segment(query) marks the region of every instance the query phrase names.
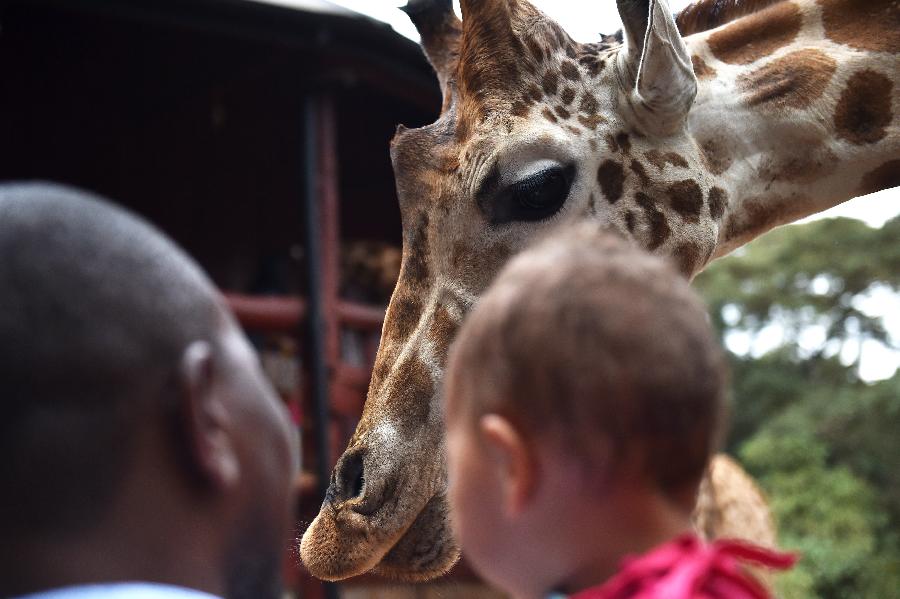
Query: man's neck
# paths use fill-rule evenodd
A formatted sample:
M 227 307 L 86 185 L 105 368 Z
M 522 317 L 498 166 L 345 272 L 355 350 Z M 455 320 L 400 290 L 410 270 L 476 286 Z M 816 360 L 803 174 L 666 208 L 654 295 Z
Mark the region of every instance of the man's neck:
M 214 575 L 208 559 L 198 559 L 200 555 L 179 544 L 180 537 L 164 550 L 158 546 L 133 540 L 124 531 L 114 539 L 94 537 L 73 542 L 65 537 L 37 540 L 30 538 L 9 542 L 5 540 L 0 551 L 0 596 L 18 596 L 56 588 L 82 585 L 137 581 L 170 585 L 198 590 L 214 595 L 222 595 L 223 583 Z
M 223 595 L 225 579 L 222 531 L 210 524 L 217 517 L 207 515 L 215 508 L 207 507 L 205 513 L 195 506 L 195 500 L 186 488 L 149 476 L 131 476 L 123 480 L 116 496 L 110 503 L 101 521 L 71 530 L 23 531 L 18 538 L 6 539 L 0 545 L 0 597 L 20 595 L 45 589 L 95 583 L 138 581 L 166 584 L 199 590 L 215 595 Z M 141 453 L 134 459 L 134 472 L 155 472 L 162 467 L 156 462 L 143 460 Z

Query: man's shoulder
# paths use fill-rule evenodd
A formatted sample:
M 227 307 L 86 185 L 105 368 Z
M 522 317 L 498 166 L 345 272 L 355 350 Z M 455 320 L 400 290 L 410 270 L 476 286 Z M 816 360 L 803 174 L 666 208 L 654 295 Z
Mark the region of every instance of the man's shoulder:
M 220 599 L 216 596 L 200 591 L 186 588 L 167 585 L 144 583 L 113 583 L 75 586 L 49 590 L 23 596 L 15 599 Z

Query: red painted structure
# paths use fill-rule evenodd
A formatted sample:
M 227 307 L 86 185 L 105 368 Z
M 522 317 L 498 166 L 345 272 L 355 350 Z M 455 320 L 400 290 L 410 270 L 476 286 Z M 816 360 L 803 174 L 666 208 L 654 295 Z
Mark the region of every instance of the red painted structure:
M 351 302 L 340 296 L 340 243 L 362 238 L 400 244 L 400 222 L 387 146 L 398 122 L 415 127 L 432 121 L 441 103 L 436 81 L 419 48 L 384 25 L 315 0 L 316 11 L 304 11 L 245 0 L 0 0 L 0 180 L 47 179 L 77 185 L 113 198 L 154 222 L 196 258 L 217 284 L 249 334 L 283 333 L 297 339 L 304 370 L 310 361 L 305 348 L 311 297 L 319 301 L 328 393 L 328 431 L 306 427 L 305 470 L 298 483 L 302 491 L 299 519 L 308 521 L 318 508 L 323 481 L 314 471 L 316 447 L 326 447 L 323 463 L 333 465 L 360 415 L 383 318 L 383 308 Z M 320 253 L 318 289 L 307 289 L 296 249 L 310 246 L 303 229 L 315 231 Z M 340 334 L 351 328 L 366 338 L 363 365 L 344 363 Z M 304 598 L 324 596 L 323 587 L 292 566 L 287 577 Z M 303 206 L 312 188 L 319 222 L 306 228 Z M 306 417 L 314 413 L 306 383 L 297 398 Z M 304 107 L 313 105 L 316 116 L 314 132 L 304 122 Z M 315 156 L 309 156 L 305 142 L 314 138 Z M 313 173 L 304 172 L 311 160 L 316 166 Z M 316 435 L 327 435 L 326 443 L 316 443 Z

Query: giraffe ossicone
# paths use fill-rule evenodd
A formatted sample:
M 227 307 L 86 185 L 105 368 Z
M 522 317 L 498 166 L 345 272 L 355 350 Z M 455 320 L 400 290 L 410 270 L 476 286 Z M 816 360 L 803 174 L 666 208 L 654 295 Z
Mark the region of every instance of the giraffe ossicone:
M 416 25 L 443 92 L 441 115 L 434 124 L 418 129 L 399 129 L 391 145 L 403 226 L 403 259 L 400 276 L 389 306 L 363 416 L 332 477 L 329 495 L 301 542 L 301 557 L 312 574 L 332 581 L 371 571 L 402 580 L 427 580 L 446 572 L 459 556 L 448 522 L 442 442 L 440 383 L 448 347 L 463 317 L 505 262 L 542 231 L 581 219 L 596 219 L 650 251 L 670 257 L 686 277 L 771 228 L 823 210 L 858 195 L 900 185 L 900 2 L 885 0 L 702 0 L 674 19 L 665 0 L 617 0 L 624 25 L 624 41 L 608 36 L 593 44 L 579 44 L 525 0 L 462 0 L 462 21 L 453 13 L 451 0 L 411 0 L 406 10 Z M 697 511 L 697 527 L 710 536 L 740 536 L 765 544 L 775 539 L 763 496 L 734 462 L 716 457 L 702 488 Z

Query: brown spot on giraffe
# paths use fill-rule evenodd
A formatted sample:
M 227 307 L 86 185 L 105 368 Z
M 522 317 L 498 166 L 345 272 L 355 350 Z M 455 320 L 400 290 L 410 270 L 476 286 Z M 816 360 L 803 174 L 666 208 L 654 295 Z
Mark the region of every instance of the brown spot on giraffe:
M 705 61 L 698 55 L 692 55 L 691 58 L 695 75 L 700 80 L 712 79 L 716 76 L 716 72 L 713 68 L 709 67 Z
M 701 259 L 701 251 L 699 246 L 695 242 L 687 241 L 679 244 L 673 251 L 673 259 L 677 267 L 684 275 L 689 276 L 696 271 Z
M 589 130 L 593 130 L 600 124 L 606 122 L 605 118 L 597 114 L 589 116 L 578 115 L 578 120 L 580 124 Z M 590 140 L 593 142 L 592 149 L 596 150 L 596 143 L 594 140 Z
M 584 113 L 586 116 L 591 117 L 597 115 L 599 108 L 599 104 L 595 96 L 590 91 L 585 91 L 582 97 L 579 106 L 579 112 Z
M 408 250 L 403 259 L 402 276 L 414 285 L 419 285 L 425 281 L 429 275 L 428 253 L 429 237 L 428 233 L 429 217 L 426 212 L 421 212 L 418 217 L 417 225 L 404 245 Z
M 637 192 L 635 196 L 636 202 L 642 209 L 647 220 L 649 231 L 649 241 L 647 245 L 648 250 L 653 251 L 663 244 L 670 237 L 671 231 L 664 214 L 657 209 L 656 204 L 651 197 L 642 192 Z
M 766 230 L 769 228 L 768 223 L 774 220 L 777 214 L 774 204 L 762 198 L 749 198 L 744 200 L 743 207 L 745 214 L 741 217 L 732 217 L 728 219 L 726 230 L 726 239 L 737 239 L 758 230 Z
M 818 0 L 822 10 L 822 20 L 826 36 L 835 42 L 865 51 L 895 53 L 900 52 L 900 5 L 894 0 Z
M 536 103 L 528 91 L 524 91 L 521 95 L 520 99 L 517 101 L 523 104 L 527 107 L 530 107 Z
M 698 222 L 704 203 L 702 190 L 696 181 L 688 179 L 676 182 L 669 186 L 667 191 L 672 209 L 680 215 L 685 221 L 692 222 Z
M 598 56 L 589 55 L 587 56 L 583 56 L 579 58 L 578 63 L 585 68 L 590 76 L 595 77 L 599 74 L 605 65 L 605 62 Z
M 383 339 L 396 338 L 399 342 L 395 343 L 391 342 L 380 344 L 386 350 L 382 352 L 380 347 L 377 355 L 373 370 L 373 375 L 370 384 L 373 388 L 378 388 L 390 372 L 398 357 L 402 346 L 402 341 L 409 337 L 401 338 L 400 334 L 389 333 L 386 329 Z M 419 312 L 408 312 L 406 319 L 402 324 L 410 334 L 415 327 L 419 317 L 414 314 L 421 314 L 422 305 L 420 303 Z M 386 322 L 388 327 L 393 327 L 393 319 L 398 317 L 393 306 L 397 300 L 392 298 L 390 307 L 386 315 Z
M 469 247 L 464 243 L 459 241 L 455 241 L 452 246 L 450 257 L 451 263 L 454 269 L 458 269 L 464 266 L 470 254 L 472 253 Z
M 445 174 L 455 173 L 460 168 L 460 159 L 458 151 L 446 151 L 441 154 L 439 170 L 440 170 Z
M 427 338 L 431 343 L 442 367 L 444 366 L 450 345 L 459 327 L 457 323 L 452 319 L 446 307 L 442 305 L 435 310 L 434 316 L 427 333 Z
M 724 24 L 762 9 L 781 0 L 696 0 L 676 15 L 676 23 L 681 34 L 685 37 L 717 28 Z
M 539 63 L 543 62 L 545 57 L 544 51 L 542 47 L 534 37 L 529 37 L 525 39 L 525 44 L 535 61 Z
M 900 186 L 900 159 L 896 159 L 887 162 L 866 174 L 862 179 L 860 187 L 860 194 L 867 194 Z
M 569 119 L 571 117 L 571 113 L 562 105 L 557 105 L 554 110 L 556 114 L 560 119 L 565 120 Z
M 726 191 L 720 187 L 714 186 L 709 190 L 708 200 L 710 216 L 717 221 L 723 217 L 728 204 L 728 197 Z
M 763 10 L 747 16 L 710 35 L 707 41 L 711 52 L 717 59 L 730 64 L 748 64 L 769 55 L 792 42 L 800 32 L 802 24 L 802 18 L 799 8 L 792 2 L 782 2 Z
M 763 104 L 777 108 L 805 108 L 821 97 L 837 68 L 837 62 L 819 49 L 805 49 L 792 52 L 779 58 L 754 71 L 739 78 L 738 85 L 746 94 L 746 101 L 751 107 Z
M 387 382 L 395 391 L 394 407 L 403 411 L 403 418 L 395 419 L 401 429 L 409 427 L 419 427 L 424 426 L 428 419 L 431 407 L 431 402 L 427 400 L 434 395 L 434 383 L 430 372 L 420 359 L 412 355 L 392 371 L 393 378 Z
M 607 133 L 605 139 L 608 147 L 611 152 L 616 153 L 620 152 L 620 148 L 618 143 L 616 140 L 614 135 Z
M 528 89 L 528 93 L 530 97 L 534 102 L 538 102 L 542 100 L 543 96 L 541 88 L 534 84 L 531 84 Z
M 795 148 L 804 148 L 802 152 L 790 151 L 785 153 L 771 156 L 763 160 L 759 169 L 759 178 L 764 181 L 782 181 L 796 183 L 807 183 L 815 181 L 832 173 L 839 160 L 837 155 L 832 151 L 828 145 L 815 138 L 806 136 L 785 138 L 785 146 Z
M 835 111 L 834 122 L 837 136 L 856 145 L 873 144 L 887 136 L 887 128 L 893 117 L 891 109 L 893 82 L 884 75 L 869 69 L 856 71 L 849 79 L 840 97 Z
M 566 60 L 561 63 L 560 68 L 560 72 L 565 78 L 576 82 L 580 80 L 580 74 L 578 68 L 575 63 L 569 60 Z
M 552 123 L 556 124 L 558 121 L 557 117 L 553 113 L 549 108 L 544 108 L 541 113 L 544 117 L 546 119 Z
M 662 152 L 658 150 L 649 150 L 645 155 L 648 161 L 656 167 L 661 172 L 665 169 L 666 165 L 671 165 L 680 168 L 688 168 L 688 163 L 684 157 L 674 152 Z
M 497 243 L 492 243 L 485 254 L 490 259 L 476 265 L 481 272 L 489 272 L 498 264 L 504 263 L 513 255 L 513 250 L 506 244 L 502 242 Z
M 630 138 L 628 134 L 624 132 L 621 132 L 616 135 L 615 140 L 616 145 L 626 155 L 631 153 L 631 143 Z
M 809 212 L 808 207 L 813 203 L 810 198 L 799 194 L 786 195 L 777 195 L 752 197 L 742 200 L 742 214 L 733 214 L 727 219 L 725 239 L 729 241 L 750 239 L 764 232 L 781 223 L 787 222 Z
M 625 174 L 622 164 L 613 160 L 607 160 L 602 163 L 598 169 L 597 178 L 604 196 L 610 204 L 614 204 L 622 197 Z
M 630 210 L 627 210 L 624 216 L 626 225 L 628 232 L 633 234 L 636 228 L 636 218 L 634 212 Z
M 574 89 L 568 86 L 563 89 L 562 93 L 560 94 L 560 98 L 563 104 L 567 106 L 573 102 L 576 94 Z
M 404 340 L 410 336 L 415 328 L 421 316 L 424 307 L 419 296 L 410 294 L 406 295 L 400 297 L 391 304 L 390 309 L 389 316 L 391 320 L 390 337 L 392 341 L 400 341 Z
M 556 94 L 558 90 L 558 77 L 557 72 L 549 71 L 542 77 L 542 86 L 543 90 L 547 96 L 552 96 Z
M 529 113 L 531 108 L 527 104 L 521 101 L 516 101 L 518 102 L 514 102 L 511 108 L 511 115 L 519 117 L 526 117 Z
M 646 170 L 642 164 L 636 160 L 632 160 L 630 164 L 630 170 L 636 174 L 644 185 L 648 184 L 650 179 L 647 174 Z
M 733 163 L 733 159 L 729 153 L 727 140 L 720 137 L 712 137 L 707 139 L 700 144 L 701 156 L 703 158 L 705 165 L 712 174 L 718 175 L 727 171 Z

